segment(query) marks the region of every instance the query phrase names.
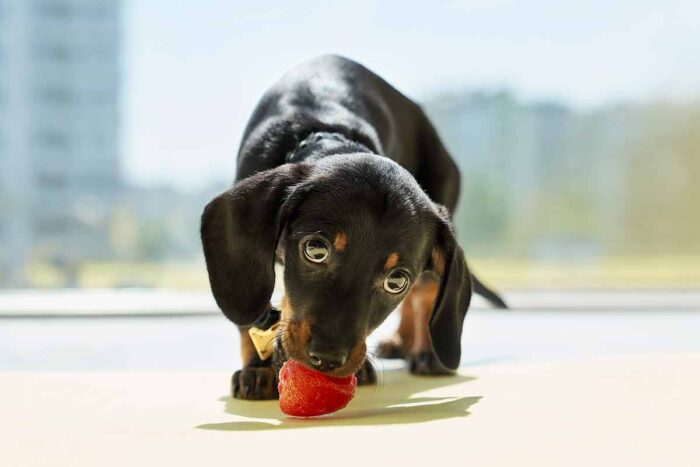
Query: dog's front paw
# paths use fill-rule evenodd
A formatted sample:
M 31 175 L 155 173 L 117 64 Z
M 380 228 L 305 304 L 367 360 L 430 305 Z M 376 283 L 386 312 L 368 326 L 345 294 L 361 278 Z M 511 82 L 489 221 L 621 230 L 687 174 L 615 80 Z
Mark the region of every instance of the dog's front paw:
M 407 359 L 409 371 L 413 374 L 417 375 L 434 376 L 449 375 L 454 373 L 443 366 L 439 361 L 434 352 L 430 351 L 419 351 L 417 352 L 411 352 Z
M 234 373 L 231 382 L 231 396 L 238 399 L 253 400 L 265 400 L 278 399 L 279 397 L 275 372 L 272 366 L 265 366 L 263 367 L 246 367 Z
M 388 359 L 404 359 L 406 356 L 406 351 L 403 345 L 397 342 L 397 339 L 393 338 L 390 338 L 379 343 L 377 350 L 377 356 L 381 358 Z
M 356 374 L 358 385 L 371 385 L 376 384 L 377 380 L 376 372 L 372 364 L 368 360 L 364 360 L 362 367 L 356 372 Z

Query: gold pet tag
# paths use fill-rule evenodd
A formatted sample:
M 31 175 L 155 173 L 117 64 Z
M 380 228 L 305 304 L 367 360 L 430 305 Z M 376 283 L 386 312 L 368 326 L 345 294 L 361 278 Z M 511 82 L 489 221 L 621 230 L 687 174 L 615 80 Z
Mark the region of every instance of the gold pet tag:
M 248 333 L 261 360 L 267 360 L 274 353 L 274 346 L 273 342 L 275 338 L 279 323 L 276 323 L 266 330 L 258 328 L 254 326 L 248 329 Z

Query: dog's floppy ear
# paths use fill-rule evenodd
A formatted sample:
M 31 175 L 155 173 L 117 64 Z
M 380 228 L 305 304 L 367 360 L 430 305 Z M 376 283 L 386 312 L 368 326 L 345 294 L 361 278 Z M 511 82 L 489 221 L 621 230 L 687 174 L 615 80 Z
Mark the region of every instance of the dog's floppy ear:
M 440 286 L 429 323 L 429 330 L 434 352 L 444 367 L 449 370 L 455 370 L 459 365 L 461 354 L 461 339 L 463 322 L 469 306 L 472 294 L 472 279 L 462 250 L 457 243 L 447 211 L 444 207 L 439 206 L 439 213 L 437 225 L 435 245 L 432 250 L 428 268 L 440 277 Z
M 297 197 L 293 196 L 294 187 L 305 179 L 307 170 L 303 164 L 289 164 L 258 173 L 238 182 L 229 190 L 216 197 L 205 207 L 201 221 L 201 236 L 211 288 L 217 304 L 226 316 L 237 325 L 250 325 L 267 310 L 274 286 L 274 255 L 281 228 Z

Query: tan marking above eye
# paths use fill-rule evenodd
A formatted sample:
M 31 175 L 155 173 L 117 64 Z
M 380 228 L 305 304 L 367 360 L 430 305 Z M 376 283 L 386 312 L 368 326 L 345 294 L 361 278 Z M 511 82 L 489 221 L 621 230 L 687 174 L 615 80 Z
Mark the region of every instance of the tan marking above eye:
M 393 268 L 397 265 L 400 258 L 399 254 L 395 252 L 393 253 L 392 253 L 388 256 L 384 265 L 384 270 L 386 271 Z
M 334 240 L 334 246 L 337 251 L 341 252 L 345 250 L 347 243 L 347 236 L 344 232 L 340 231 L 342 232 L 338 232 Z

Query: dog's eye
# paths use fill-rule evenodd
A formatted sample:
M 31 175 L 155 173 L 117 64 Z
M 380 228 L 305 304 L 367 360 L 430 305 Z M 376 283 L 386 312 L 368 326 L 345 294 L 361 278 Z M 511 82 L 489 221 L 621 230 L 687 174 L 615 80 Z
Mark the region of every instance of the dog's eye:
M 314 263 L 321 263 L 325 262 L 328 258 L 329 254 L 329 248 L 327 244 L 321 239 L 314 238 L 306 241 L 303 248 L 304 256 L 310 261 Z
M 387 275 L 385 279 L 383 284 L 383 288 L 388 292 L 394 294 L 398 294 L 404 291 L 407 287 L 410 281 L 408 273 L 402 270 L 394 270 Z

